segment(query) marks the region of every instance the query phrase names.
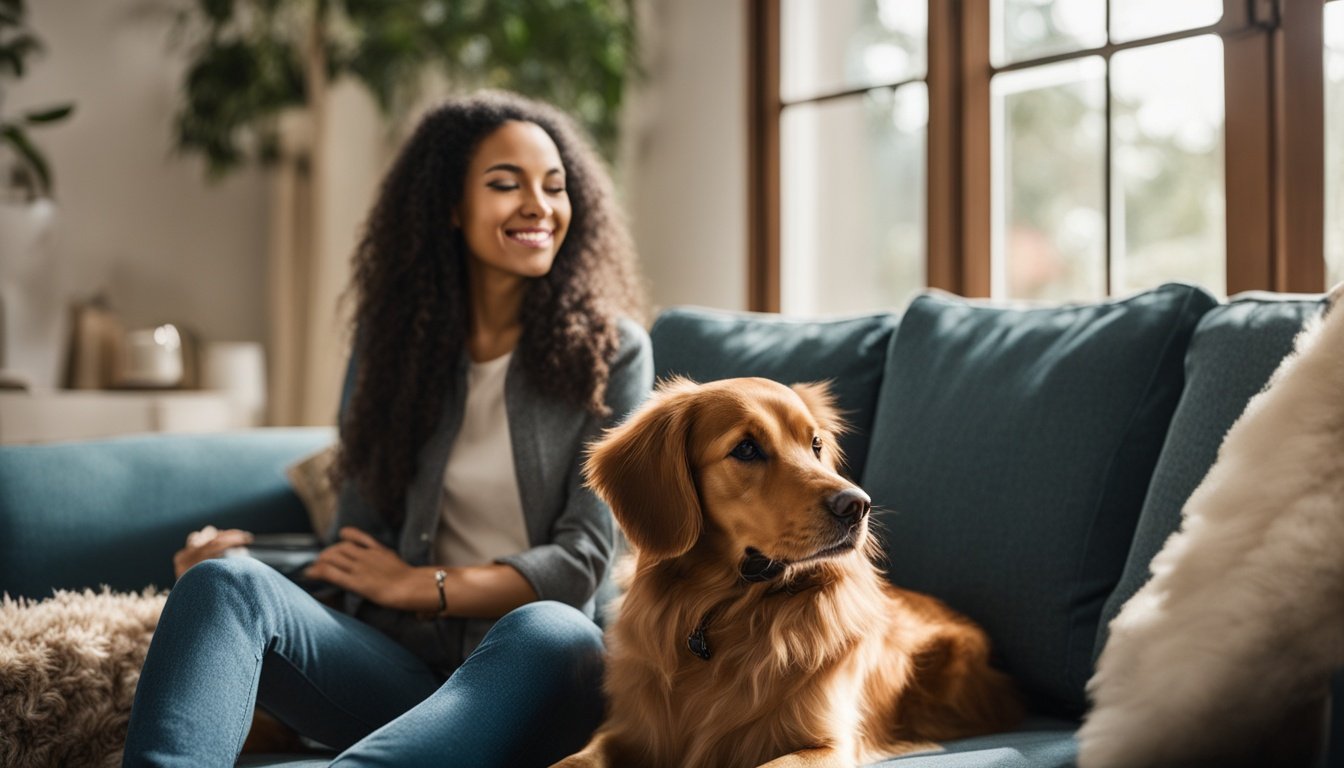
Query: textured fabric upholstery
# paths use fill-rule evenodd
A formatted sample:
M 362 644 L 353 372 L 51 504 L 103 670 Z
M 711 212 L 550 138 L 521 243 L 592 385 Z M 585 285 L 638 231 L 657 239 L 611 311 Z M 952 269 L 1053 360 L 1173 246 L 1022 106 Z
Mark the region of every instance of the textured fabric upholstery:
M 661 313 L 650 332 L 654 347 L 655 371 L 660 380 L 679 374 L 701 382 L 726 378 L 758 376 L 789 384 L 828 379 L 852 431 L 840 440 L 850 472 L 856 478 L 862 475 L 887 346 L 899 316 L 885 313 L 830 321 L 803 321 L 762 314 L 727 312 L 694 308 L 676 308 Z
M 1093 646 L 1102 605 L 1118 581 L 1151 471 L 1181 390 L 1185 345 L 1200 317 L 1217 302 L 1192 286 L 1168 285 L 1121 301 L 1040 309 L 1008 308 L 935 295 L 920 296 L 908 309 L 890 348 L 863 485 L 873 498 L 886 539 L 890 576 L 897 585 L 938 596 L 986 628 L 1004 664 L 1042 711 L 1077 716 L 1085 706 L 1083 687 L 1091 672 Z
M 258 429 L 242 433 L 199 435 L 152 435 L 44 445 L 0 446 L 0 592 L 40 599 L 56 588 L 75 589 L 105 584 L 117 590 L 139 590 L 151 584 L 166 588 L 173 584 L 171 559 L 189 532 L 210 523 L 218 527 L 238 527 L 260 533 L 308 531 L 308 517 L 284 475 L 285 465 L 331 441 L 330 429 Z

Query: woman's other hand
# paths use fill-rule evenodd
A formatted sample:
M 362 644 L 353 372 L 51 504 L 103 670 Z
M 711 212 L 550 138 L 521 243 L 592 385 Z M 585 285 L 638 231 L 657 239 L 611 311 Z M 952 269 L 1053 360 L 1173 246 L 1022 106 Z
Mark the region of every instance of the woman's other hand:
M 417 569 L 408 564 L 393 550 L 383 545 L 367 533 L 357 528 L 346 526 L 339 531 L 340 541 L 324 549 L 304 573 L 306 577 L 325 581 L 387 607 L 405 610 L 416 610 L 413 580 Z
M 219 530 L 212 526 L 207 527 L 189 534 L 186 541 L 186 546 L 175 553 L 173 560 L 175 578 L 180 578 L 187 569 L 201 561 L 223 556 L 227 550 L 245 546 L 253 541 L 253 534 L 239 529 Z

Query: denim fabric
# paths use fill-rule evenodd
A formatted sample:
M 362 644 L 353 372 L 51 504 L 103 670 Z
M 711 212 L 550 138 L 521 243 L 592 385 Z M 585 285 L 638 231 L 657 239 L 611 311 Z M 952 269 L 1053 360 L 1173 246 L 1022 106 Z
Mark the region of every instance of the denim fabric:
M 247 557 L 206 561 L 188 570 L 172 591 L 151 643 L 132 708 L 124 766 L 233 766 L 250 726 L 254 706 L 259 705 L 303 735 L 343 751 L 336 761 L 342 766 L 497 765 L 545 765 L 581 747 L 601 719 L 601 638 L 597 627 L 578 610 L 556 603 L 535 603 L 516 610 L 499 621 L 475 652 L 446 682 L 417 657 L 375 629 L 323 605 L 274 570 Z

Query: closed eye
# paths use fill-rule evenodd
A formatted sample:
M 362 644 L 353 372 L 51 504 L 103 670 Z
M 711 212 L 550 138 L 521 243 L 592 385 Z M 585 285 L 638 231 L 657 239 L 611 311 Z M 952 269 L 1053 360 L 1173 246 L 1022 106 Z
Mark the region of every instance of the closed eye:
M 747 438 L 738 443 L 730 453 L 731 457 L 743 462 L 751 462 L 764 460 L 765 456 L 756 442 L 752 438 Z

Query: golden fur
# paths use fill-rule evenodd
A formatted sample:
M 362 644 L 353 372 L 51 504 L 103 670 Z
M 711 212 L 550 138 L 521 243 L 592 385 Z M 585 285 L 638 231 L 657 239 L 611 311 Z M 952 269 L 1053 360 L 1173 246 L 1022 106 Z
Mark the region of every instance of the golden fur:
M 607 718 L 585 750 L 559 763 L 566 768 L 586 766 L 850 766 L 933 746 L 932 742 L 1003 730 L 1021 717 L 1012 682 L 989 666 L 989 641 L 980 629 L 935 599 L 892 587 L 872 563 L 880 548 L 869 532 L 867 497 L 838 473 L 842 462 L 835 439 L 844 429 L 825 384 L 785 386 L 763 379 L 736 379 L 701 385 L 677 378 L 660 388 L 648 405 L 593 446 L 585 470 L 590 485 L 608 502 L 634 548 L 633 572 L 617 618 L 608 631 Z M 745 580 L 751 551 L 785 564 L 759 584 Z M 688 649 L 688 637 L 701 625 L 712 656 L 706 661 Z M 862 506 L 836 505 L 842 491 Z M 846 518 L 831 507 L 857 513 Z

